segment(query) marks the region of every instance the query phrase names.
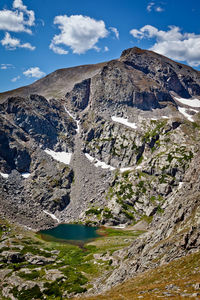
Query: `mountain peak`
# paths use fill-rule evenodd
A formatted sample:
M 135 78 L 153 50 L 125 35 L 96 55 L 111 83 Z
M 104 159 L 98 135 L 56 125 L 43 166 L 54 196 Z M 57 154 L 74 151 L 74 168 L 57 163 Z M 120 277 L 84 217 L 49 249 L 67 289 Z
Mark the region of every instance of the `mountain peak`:
M 135 47 L 130 48 L 123 50 L 121 55 L 120 58 L 124 57 L 131 54 L 141 54 L 146 52 L 149 50 L 145 50 L 135 46 Z

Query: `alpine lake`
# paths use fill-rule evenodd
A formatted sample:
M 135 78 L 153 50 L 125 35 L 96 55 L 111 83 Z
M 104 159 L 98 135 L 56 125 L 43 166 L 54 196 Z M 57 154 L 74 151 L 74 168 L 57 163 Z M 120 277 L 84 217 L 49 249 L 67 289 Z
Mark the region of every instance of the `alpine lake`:
M 42 230 L 38 233 L 42 238 L 43 239 L 47 241 L 52 241 L 64 243 L 64 242 L 77 245 L 82 246 L 86 243 L 90 242 L 99 237 L 104 233 L 101 232 L 99 227 L 92 227 L 84 225 L 76 224 L 60 224 L 57 226 L 46 230 Z

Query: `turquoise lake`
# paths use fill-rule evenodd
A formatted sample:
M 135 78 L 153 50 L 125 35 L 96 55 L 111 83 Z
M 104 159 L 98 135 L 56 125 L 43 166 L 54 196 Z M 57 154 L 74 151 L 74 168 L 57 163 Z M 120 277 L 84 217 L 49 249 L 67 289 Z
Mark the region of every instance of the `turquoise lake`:
M 43 239 L 51 241 L 56 241 L 67 242 L 75 244 L 83 244 L 87 242 L 101 236 L 97 233 L 98 227 L 91 227 L 82 225 L 74 224 L 61 224 L 56 227 L 49 229 L 40 231 L 39 233 Z

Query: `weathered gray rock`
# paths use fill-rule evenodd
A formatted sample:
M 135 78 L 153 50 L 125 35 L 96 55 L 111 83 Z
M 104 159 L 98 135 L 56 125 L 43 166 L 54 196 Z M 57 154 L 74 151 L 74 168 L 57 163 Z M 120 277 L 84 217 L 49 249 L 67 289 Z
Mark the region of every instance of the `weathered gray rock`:
M 25 259 L 30 263 L 34 265 L 44 265 L 51 264 L 53 263 L 55 259 L 53 258 L 46 257 L 37 255 L 32 255 L 31 253 L 27 253 L 25 256 Z
M 19 252 L 9 251 L 3 251 L 1 254 L 2 257 L 3 255 L 3 261 L 5 261 L 7 263 L 20 263 L 24 261 L 25 261 L 25 259 L 23 255 Z

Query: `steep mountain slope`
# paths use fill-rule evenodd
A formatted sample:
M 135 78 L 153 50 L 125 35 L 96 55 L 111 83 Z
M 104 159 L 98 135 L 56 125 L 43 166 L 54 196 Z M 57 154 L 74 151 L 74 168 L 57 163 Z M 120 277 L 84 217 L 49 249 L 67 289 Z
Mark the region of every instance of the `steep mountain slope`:
M 160 265 L 199 249 L 199 191 L 200 101 L 200 72 L 152 52 L 136 48 L 132 48 L 124 51 L 119 59 L 96 65 L 78 67 L 70 69 L 58 70 L 28 87 L 1 94 L 0 117 L 1 128 L 0 143 L 0 210 L 3 216 L 22 225 L 37 229 L 55 225 L 60 222 L 81 222 L 94 225 L 140 226 L 141 222 L 149 231 L 128 248 L 113 254 L 112 258 L 114 271 L 107 275 L 107 286 L 104 277 L 100 279 L 94 292 L 102 291 L 140 272 Z M 8 94 L 16 96 L 7 98 Z M 33 92 L 42 95 L 31 94 Z

